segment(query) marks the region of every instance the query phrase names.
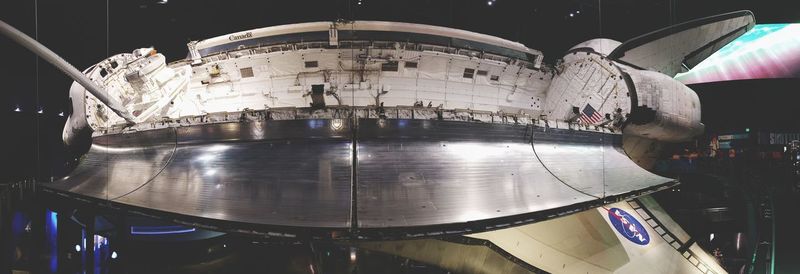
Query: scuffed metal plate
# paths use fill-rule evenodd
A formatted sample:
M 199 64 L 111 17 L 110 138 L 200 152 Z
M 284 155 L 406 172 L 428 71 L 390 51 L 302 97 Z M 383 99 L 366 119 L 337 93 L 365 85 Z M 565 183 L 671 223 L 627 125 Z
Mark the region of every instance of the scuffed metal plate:
M 317 120 L 238 122 L 165 129 L 100 137 L 76 170 L 69 177 L 45 186 L 50 188 L 123 204 L 177 214 L 233 222 L 285 227 L 375 230 L 401 228 L 428 228 L 435 232 L 440 225 L 450 228 L 471 227 L 470 223 L 487 221 L 545 211 L 598 200 L 605 195 L 624 194 L 673 181 L 653 175 L 637 166 L 618 148 L 621 136 L 594 132 L 548 129 L 530 126 L 428 120 L 378 119 L 359 119 L 356 127 L 348 120 Z
M 363 228 L 413 226 L 460 223 L 520 214 L 564 206 L 593 199 L 568 188 L 547 172 L 531 151 L 529 127 L 453 122 L 389 120 L 361 120 L 359 124 L 358 161 L 358 225 Z
M 350 226 L 350 212 L 352 165 L 350 133 L 351 129 L 348 122 L 343 120 L 297 120 L 275 122 L 228 123 L 186 128 L 157 130 L 164 134 L 172 133 L 173 145 L 150 148 L 144 143 L 124 141 L 130 136 L 153 133 L 140 133 L 101 137 L 114 142 L 116 154 L 94 147 L 71 176 L 46 186 L 101 199 L 106 199 L 125 204 L 186 215 L 238 222 L 303 227 L 325 227 L 338 228 Z M 112 191 L 108 196 L 104 194 L 107 184 Z M 154 150 L 160 152 L 140 153 L 140 149 L 146 151 Z
M 176 149 L 176 141 L 175 131 L 170 129 L 146 132 L 134 135 L 128 135 L 116 137 L 110 136 L 95 138 L 94 143 L 87 154 L 82 157 L 80 165 L 66 177 L 49 186 L 68 191 L 102 199 L 112 199 L 131 192 L 135 190 L 157 175 L 167 164 Z
M 172 162 L 156 179 L 139 190 L 115 201 L 138 206 L 155 207 L 162 210 L 215 219 L 275 225 L 325 227 L 349 227 L 351 164 L 349 140 L 311 140 L 307 139 L 263 142 L 238 142 L 208 145 L 190 145 L 179 148 Z
M 361 120 L 359 124 L 358 160 L 358 223 L 361 228 L 419 226 L 472 222 L 478 220 L 504 217 L 562 207 L 663 184 L 673 180 L 654 175 L 636 165 L 619 148 L 622 136 L 596 132 L 476 123 L 408 120 Z
M 571 187 L 583 193 L 597 197 L 603 197 L 621 194 L 640 189 L 662 184 L 672 180 L 651 173 L 636 165 L 624 152 L 621 148 L 621 135 L 603 134 L 594 132 L 557 129 L 551 129 L 535 128 L 533 132 L 533 145 L 536 155 L 554 176 Z

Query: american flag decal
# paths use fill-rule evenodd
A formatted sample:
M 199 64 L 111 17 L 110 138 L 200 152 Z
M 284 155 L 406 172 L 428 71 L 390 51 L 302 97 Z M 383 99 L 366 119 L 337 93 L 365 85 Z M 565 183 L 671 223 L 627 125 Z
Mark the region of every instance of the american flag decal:
M 595 124 L 601 122 L 603 119 L 602 115 L 598 112 L 589 104 L 587 104 L 584 108 L 581 114 L 580 119 L 583 123 L 588 124 Z

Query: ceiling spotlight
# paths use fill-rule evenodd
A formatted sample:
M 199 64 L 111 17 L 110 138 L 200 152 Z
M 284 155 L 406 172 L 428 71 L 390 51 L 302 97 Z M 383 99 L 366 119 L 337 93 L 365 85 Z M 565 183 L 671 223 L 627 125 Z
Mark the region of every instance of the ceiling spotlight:
M 487 5 L 492 6 L 493 2 L 492 1 L 488 1 L 487 4 Z
M 579 14 L 580 14 L 580 10 L 578 10 L 574 13 Z
M 15 106 L 17 107 L 14 109 L 14 112 L 21 112 L 22 111 L 20 107 L 19 106 Z
M 570 17 L 574 17 L 574 13 L 570 13 L 569 15 Z
M 168 2 L 168 0 L 159 0 L 161 1 L 157 1 L 156 4 L 167 4 Z
M 118 255 L 114 250 L 111 255 L 112 260 L 113 259 L 115 259 L 119 256 Z
M 64 112 L 62 111 L 58 113 L 58 116 L 63 117 L 64 116 Z
M 43 108 L 41 107 L 39 107 L 37 111 L 38 114 L 43 114 Z

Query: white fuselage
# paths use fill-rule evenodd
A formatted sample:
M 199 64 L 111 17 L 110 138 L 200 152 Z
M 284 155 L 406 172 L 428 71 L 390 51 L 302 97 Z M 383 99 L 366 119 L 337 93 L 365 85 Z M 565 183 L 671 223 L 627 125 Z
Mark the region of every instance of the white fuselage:
M 575 47 L 554 67 L 543 67 L 541 53 L 510 41 L 485 35 L 439 27 L 387 22 L 311 23 L 265 28 L 189 43 L 190 58 L 167 65 L 163 56 L 150 49 L 140 49 L 131 54 L 118 54 L 101 62 L 86 72 L 92 79 L 101 84 L 134 115 L 137 124 L 214 114 L 281 108 L 299 108 L 333 106 L 372 107 L 408 107 L 479 111 L 498 114 L 519 114 L 538 119 L 607 128 L 617 132 L 627 125 L 626 133 L 658 141 L 683 141 L 702 130 L 699 101 L 693 91 L 668 76 L 607 59 L 606 54 L 620 43 L 605 39 L 590 40 Z M 64 136 L 66 140 L 89 127 L 95 136 L 107 134 L 109 129 L 125 123 L 77 85 L 73 85 L 71 96 L 87 100 L 73 100 L 74 106 L 86 112 L 70 118 Z

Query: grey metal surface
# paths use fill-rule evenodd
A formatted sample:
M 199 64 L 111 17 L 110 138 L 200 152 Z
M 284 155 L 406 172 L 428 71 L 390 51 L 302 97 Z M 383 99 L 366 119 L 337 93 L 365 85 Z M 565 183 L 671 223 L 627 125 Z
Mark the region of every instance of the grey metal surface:
M 666 183 L 673 180 L 653 175 L 637 166 L 618 149 L 621 135 L 483 123 L 424 120 L 393 120 L 361 119 L 355 127 L 347 120 L 306 120 L 239 122 L 177 128 L 99 137 L 86 157 L 69 177 L 44 186 L 51 188 L 124 204 L 178 214 L 245 223 L 297 227 L 346 229 L 354 225 L 363 229 L 403 227 L 431 227 L 481 221 L 564 207 L 597 199 L 605 194 L 623 194 Z
M 277 225 L 324 227 L 349 227 L 350 189 L 351 172 L 350 143 L 345 140 L 287 140 L 268 142 L 243 142 L 209 145 L 191 145 L 179 148 L 172 163 L 153 181 L 141 189 L 116 201 L 129 204 L 150 207 L 155 205 L 161 210 L 216 219 Z
M 349 136 L 350 124 L 343 120 L 295 120 L 271 123 L 259 122 L 218 124 L 192 128 L 168 129 L 132 134 L 113 135 L 97 138 L 87 157 L 69 177 L 50 185 L 51 187 L 131 205 L 188 215 L 231 221 L 276 225 L 320 227 L 349 227 L 351 176 L 351 141 L 338 136 Z M 144 135 L 172 135 L 172 145 L 148 146 L 145 142 L 164 143 L 166 138 L 140 138 Z
M 65 178 L 56 182 L 53 187 L 101 199 L 112 199 L 135 190 L 157 175 L 159 171 L 166 166 L 176 148 L 175 130 L 169 129 L 122 136 L 105 136 L 94 139 L 94 144 L 90 150 L 81 160 L 81 164 Z
M 571 189 L 555 179 L 534 156 L 530 143 L 530 128 L 518 126 L 453 122 L 387 120 L 382 128 L 376 120 L 362 120 L 359 125 L 358 202 L 358 220 L 361 227 L 421 226 L 441 224 L 459 223 L 520 214 L 565 206 L 594 199 Z
M 550 172 L 562 182 L 583 193 L 597 197 L 617 195 L 667 182 L 669 179 L 653 174 L 636 165 L 622 150 L 621 135 L 601 134 L 593 132 L 558 129 L 551 129 L 535 128 L 533 132 L 533 145 L 535 155 Z

